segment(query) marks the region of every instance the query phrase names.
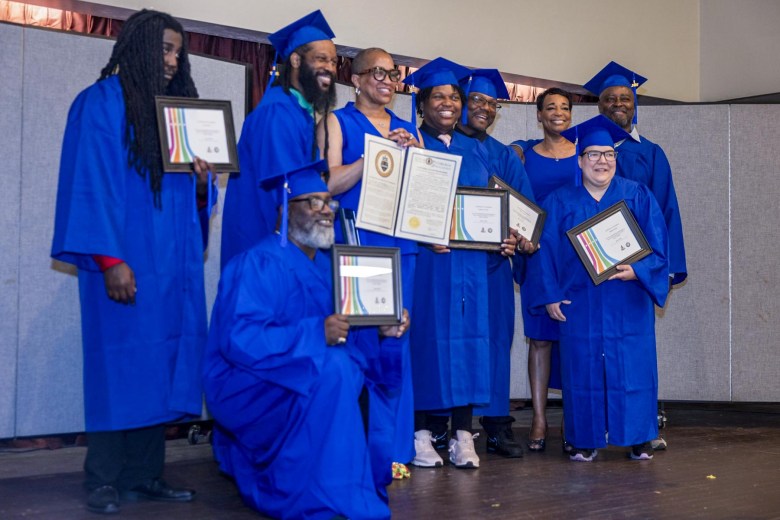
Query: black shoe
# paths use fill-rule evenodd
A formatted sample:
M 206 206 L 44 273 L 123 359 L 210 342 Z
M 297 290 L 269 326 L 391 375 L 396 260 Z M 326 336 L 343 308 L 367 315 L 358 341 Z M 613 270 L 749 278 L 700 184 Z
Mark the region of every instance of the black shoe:
M 628 457 L 633 460 L 651 460 L 653 457 L 653 449 L 650 442 L 645 442 L 645 443 L 637 445 L 632 446 L 631 450 L 628 454 Z
M 114 514 L 118 513 L 120 509 L 119 494 L 115 487 L 109 485 L 105 485 L 92 490 L 87 501 L 87 509 L 92 512 L 103 514 Z
M 131 501 L 136 501 L 140 499 L 168 502 L 189 502 L 193 500 L 195 495 L 195 490 L 170 488 L 163 479 L 154 479 L 122 493 L 124 498 Z
M 487 435 L 487 451 L 490 453 L 495 453 L 507 458 L 519 458 L 523 457 L 523 450 L 521 444 L 515 440 L 511 426 L 507 425 L 498 430 L 496 436 Z
M 435 450 L 441 450 L 449 448 L 449 435 L 447 430 L 443 431 L 445 432 L 439 433 L 432 432 L 431 441 Z

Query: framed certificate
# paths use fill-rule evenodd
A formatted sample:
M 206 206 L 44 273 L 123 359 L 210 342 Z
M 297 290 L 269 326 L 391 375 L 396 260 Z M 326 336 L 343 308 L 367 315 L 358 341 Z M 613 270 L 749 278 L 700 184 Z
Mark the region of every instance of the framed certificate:
M 210 100 L 191 98 L 156 96 L 155 101 L 164 172 L 190 172 L 192 162 L 196 156 L 214 165 L 215 172 L 238 172 L 239 168 L 234 127 L 230 101 Z
M 508 216 L 509 227 L 514 228 L 522 237 L 538 246 L 546 217 L 546 211 L 515 190 L 501 179 L 496 176 L 492 176 L 489 180 L 489 187 L 496 189 L 502 189 L 507 191 L 509 195 L 509 207 Z
M 631 264 L 652 253 L 652 250 L 625 201 L 620 201 L 579 225 L 567 231 L 567 235 L 594 283 L 598 285 L 617 272 L 616 266 L 622 264 Z
M 336 312 L 347 316 L 349 323 L 353 325 L 388 325 L 401 323 L 403 310 L 402 306 L 400 252 L 400 248 L 365 247 L 341 245 L 333 245 L 332 249 L 333 265 L 334 307 Z
M 501 250 L 501 245 L 508 235 L 508 191 L 490 188 L 459 187 L 456 192 L 452 214 L 452 222 L 448 247 L 462 249 L 476 249 L 497 252 Z

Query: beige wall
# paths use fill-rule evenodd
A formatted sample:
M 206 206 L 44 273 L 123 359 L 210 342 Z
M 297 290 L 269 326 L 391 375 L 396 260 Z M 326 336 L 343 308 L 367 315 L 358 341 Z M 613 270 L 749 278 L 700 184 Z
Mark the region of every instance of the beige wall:
M 613 59 L 651 78 L 643 92 L 648 95 L 691 101 L 698 99 L 698 26 L 699 0 L 590 0 L 586 1 L 566 0 L 550 3 L 537 0 L 489 0 L 478 2 L 471 0 L 396 0 L 391 3 L 372 0 L 328 0 L 317 2 L 302 0 L 227 0 L 220 2 L 197 0 L 158 0 L 152 5 L 177 16 L 267 32 L 272 32 L 316 8 L 321 8 L 337 36 L 336 43 L 354 47 L 381 46 L 393 53 L 428 59 L 442 55 L 469 66 L 498 68 L 504 72 L 577 84 L 582 84 L 604 65 Z M 149 0 L 99 0 L 95 3 L 137 9 L 150 5 Z
M 316 8 L 321 8 L 337 35 L 336 43 L 353 47 L 381 46 L 395 54 L 428 59 L 441 55 L 472 67 L 497 67 L 504 72 L 580 85 L 612 59 L 650 78 L 639 93 L 684 101 L 713 101 L 780 91 L 779 79 L 774 66 L 780 46 L 780 0 L 562 0 L 547 3 L 541 0 L 395 0 L 391 3 L 372 0 L 224 0 L 220 2 L 201 0 L 158 0 L 152 5 L 180 17 L 270 33 Z M 150 0 L 96 0 L 93 4 L 139 9 L 150 5 Z M 27 0 L 31 3 L 69 5 L 85 3 L 74 0 Z
M 702 101 L 713 101 L 780 92 L 780 75 L 778 69 L 780 54 L 780 0 L 701 0 L 701 62 L 700 77 Z

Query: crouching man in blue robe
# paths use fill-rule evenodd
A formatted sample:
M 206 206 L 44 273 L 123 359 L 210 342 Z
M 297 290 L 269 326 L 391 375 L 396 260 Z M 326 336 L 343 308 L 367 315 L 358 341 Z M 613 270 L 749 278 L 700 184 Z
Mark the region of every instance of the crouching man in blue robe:
M 119 512 L 120 498 L 186 502 L 193 499 L 194 491 L 170 488 L 161 478 L 165 453 L 165 424 L 189 416 L 199 416 L 202 410 L 201 363 L 207 332 L 203 266 L 209 194 L 209 164 L 195 157 L 194 174 L 166 174 L 163 170 L 155 112 L 155 95 L 198 97 L 191 76 L 183 28 L 167 14 L 144 9 L 127 19 L 98 82 L 81 92 L 70 108 L 64 139 L 60 167 L 52 257 L 78 267 L 84 359 L 84 402 L 88 448 L 84 466 L 89 497 L 86 507 L 94 512 L 108 514 Z
M 543 202 L 548 214 L 539 252 L 528 260 L 540 263 L 541 276 L 526 280 L 533 286 L 531 313 L 547 312 L 551 318 L 560 322 L 560 349 L 564 407 L 565 437 L 574 447 L 570 454 L 571 460 L 590 462 L 596 455 L 596 450 L 609 444 L 632 447 L 628 455 L 635 460 L 651 459 L 654 454 L 649 442 L 656 437 L 658 429 L 656 414 L 657 378 L 654 305 L 664 306 L 668 291 L 668 248 L 666 224 L 657 202 L 648 187 L 616 175 L 616 153 L 613 144 L 628 134 L 601 115 L 562 133 L 563 137 L 576 142 L 583 182 L 560 187 Z M 652 253 L 630 265 L 618 265 L 616 273 L 599 285 L 594 285 L 565 232 L 621 201 L 625 201 L 652 249 Z
M 402 325 L 381 327 L 350 327 L 344 315 L 334 313 L 331 259 L 326 250 L 334 243 L 333 220 L 338 203 L 333 201 L 319 172 L 326 169 L 325 161 L 315 162 L 277 179 L 277 203 L 282 213 L 282 233 L 265 237 L 256 246 L 235 257 L 224 269 L 213 313 L 205 363 L 204 382 L 207 405 L 216 422 L 213 441 L 214 452 L 222 470 L 233 478 L 246 504 L 273 518 L 329 519 L 339 515 L 350 518 L 370 519 L 391 517 L 384 486 L 390 482 L 391 442 L 376 437 L 392 434 L 393 429 L 382 425 L 390 416 L 371 406 L 382 391 L 401 385 L 401 359 L 379 354 L 384 336 L 401 337 L 409 323 L 406 311 Z M 368 396 L 368 416 L 365 425 L 358 400 L 364 388 Z

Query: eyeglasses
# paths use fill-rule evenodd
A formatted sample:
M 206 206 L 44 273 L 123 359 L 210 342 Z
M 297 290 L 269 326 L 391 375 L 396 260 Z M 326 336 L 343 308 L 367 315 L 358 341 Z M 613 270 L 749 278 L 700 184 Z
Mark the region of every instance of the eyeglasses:
M 378 81 L 382 81 L 389 77 L 390 81 L 394 82 L 398 82 L 401 77 L 401 71 L 397 69 L 393 69 L 389 70 L 378 66 L 373 68 L 367 69 L 356 74 L 363 75 L 371 73 L 374 79 Z
M 617 151 L 610 150 L 608 151 L 590 151 L 584 152 L 579 155 L 583 156 L 587 156 L 588 160 L 592 162 L 597 162 L 603 157 L 607 162 L 611 162 L 615 161 L 618 153 Z
M 288 203 L 293 203 L 308 202 L 309 206 L 312 211 L 318 212 L 323 210 L 326 205 L 330 208 L 331 211 L 335 212 L 339 209 L 340 205 L 339 201 L 330 199 L 331 200 L 326 200 L 315 196 L 311 196 L 311 197 L 289 200 Z
M 502 105 L 498 104 L 495 100 L 491 101 L 482 96 L 475 94 L 469 96 L 469 101 L 476 105 L 478 107 L 482 107 L 486 106 L 493 110 L 497 111 L 501 109 Z

